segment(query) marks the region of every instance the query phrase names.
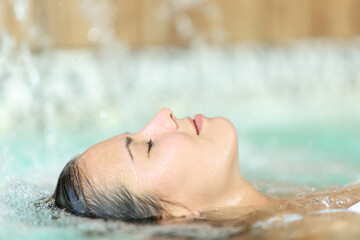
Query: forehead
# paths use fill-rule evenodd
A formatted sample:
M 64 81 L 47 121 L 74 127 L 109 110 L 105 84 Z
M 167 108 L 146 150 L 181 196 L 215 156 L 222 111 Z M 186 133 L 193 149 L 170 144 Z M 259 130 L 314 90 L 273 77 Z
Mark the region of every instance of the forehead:
M 102 160 L 107 160 L 105 159 L 109 156 L 115 157 L 117 153 L 118 154 L 122 155 L 123 150 L 122 147 L 124 146 L 125 142 L 125 136 L 121 135 L 116 136 L 95 144 L 89 148 L 83 153 L 80 156 L 79 160 L 85 164 L 85 165 L 91 162 L 96 162 Z
M 82 154 L 80 156 L 78 160 L 79 167 L 82 171 L 92 183 L 93 185 L 98 186 L 106 186 L 120 181 L 123 183 L 129 182 L 131 178 L 130 174 L 131 172 L 130 158 L 125 147 L 126 141 L 126 135 L 119 135 L 104 141 L 98 143 L 92 146 L 88 149 Z

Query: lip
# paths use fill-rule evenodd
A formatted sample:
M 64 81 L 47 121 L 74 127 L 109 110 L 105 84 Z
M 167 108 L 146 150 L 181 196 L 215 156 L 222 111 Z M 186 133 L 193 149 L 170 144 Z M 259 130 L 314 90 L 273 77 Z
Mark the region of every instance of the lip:
M 191 118 L 190 117 L 186 117 L 187 121 L 188 119 L 190 123 L 191 123 L 195 130 L 198 136 L 198 133 L 199 135 L 198 131 L 195 121 Z
M 198 135 L 199 135 L 201 131 L 203 122 L 203 116 L 202 114 L 198 114 L 194 116 L 194 121 L 193 119 L 196 129 Z

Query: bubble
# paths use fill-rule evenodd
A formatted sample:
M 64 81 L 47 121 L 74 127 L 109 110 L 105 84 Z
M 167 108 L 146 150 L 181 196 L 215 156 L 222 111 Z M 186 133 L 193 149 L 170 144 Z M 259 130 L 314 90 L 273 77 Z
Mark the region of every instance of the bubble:
M 303 216 L 299 214 L 285 214 L 282 216 L 278 216 L 272 217 L 268 219 L 263 221 L 259 221 L 254 223 L 253 227 L 266 229 L 276 227 L 290 223 L 302 220 L 303 218 Z
M 54 135 L 50 134 L 46 136 L 46 143 L 50 146 L 54 146 L 56 142 L 56 137 Z
M 101 110 L 99 114 L 101 118 L 104 118 L 102 119 L 107 118 L 108 114 L 106 110 Z
M 89 41 L 94 42 L 99 40 L 101 36 L 101 32 L 99 28 L 95 27 L 93 28 L 91 28 L 88 32 L 87 36 Z
M 8 154 L 10 150 L 9 151 L 9 147 L 4 147 L 2 151 L 3 155 L 7 155 Z
M 325 198 L 321 201 L 328 209 L 330 206 L 329 200 L 330 200 L 328 196 L 324 197 Z
M 15 0 L 11 1 L 11 2 L 13 6 L 13 10 L 18 21 L 24 21 L 26 18 L 28 13 L 29 5 L 29 1 L 23 1 Z

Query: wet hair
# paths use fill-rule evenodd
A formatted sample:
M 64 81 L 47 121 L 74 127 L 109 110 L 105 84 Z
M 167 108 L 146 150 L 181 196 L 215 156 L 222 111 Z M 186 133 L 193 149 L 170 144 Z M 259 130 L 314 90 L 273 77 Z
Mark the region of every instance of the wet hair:
M 66 164 L 59 177 L 53 197 L 55 201 L 55 205 L 60 208 L 63 208 L 76 215 L 94 218 L 118 219 L 130 222 L 152 222 L 160 219 L 167 213 L 162 206 L 160 198 L 153 194 L 148 194 L 143 196 L 139 196 L 132 193 L 124 186 L 117 186 L 111 189 L 100 189 L 93 185 L 79 167 L 77 163 L 77 156 L 76 156 Z

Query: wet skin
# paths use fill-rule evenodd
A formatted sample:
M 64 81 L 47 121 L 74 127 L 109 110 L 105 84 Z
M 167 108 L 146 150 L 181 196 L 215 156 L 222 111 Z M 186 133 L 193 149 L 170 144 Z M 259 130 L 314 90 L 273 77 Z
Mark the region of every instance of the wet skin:
M 236 129 L 230 121 L 223 117 L 207 118 L 201 115 L 197 116 L 195 121 L 189 117 L 178 120 L 169 109 L 163 108 L 155 116 L 140 132 L 128 134 L 121 134 L 92 146 L 79 157 L 79 166 L 95 187 L 107 189 L 120 183 L 137 194 L 154 193 L 169 201 L 183 204 L 186 208 L 171 204 L 167 204 L 166 209 L 174 216 L 181 216 L 198 215 L 200 212 L 225 207 L 233 207 L 262 206 L 270 204 L 270 200 L 261 194 L 241 176 L 238 163 L 238 145 Z

